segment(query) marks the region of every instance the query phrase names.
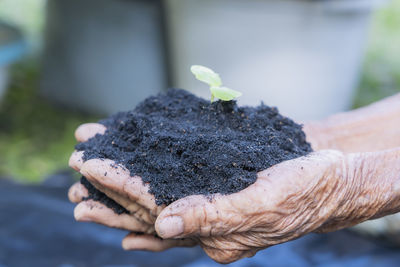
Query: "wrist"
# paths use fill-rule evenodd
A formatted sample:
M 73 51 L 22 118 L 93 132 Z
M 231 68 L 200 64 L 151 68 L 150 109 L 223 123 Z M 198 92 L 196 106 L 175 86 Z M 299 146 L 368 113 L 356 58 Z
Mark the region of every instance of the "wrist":
M 358 157 L 363 159 L 356 160 L 357 156 L 348 155 L 355 161 L 360 161 L 358 168 L 358 180 L 360 180 L 362 195 L 356 203 L 358 207 L 365 210 L 369 215 L 369 219 L 374 219 L 398 212 L 400 211 L 400 148 L 396 148 L 388 150 L 372 153 L 368 153 L 360 154 Z M 363 198 L 369 201 L 362 201 Z M 368 206 L 364 207 L 366 202 Z
M 400 148 L 380 152 L 349 154 L 345 156 L 342 167 L 338 169 L 337 178 L 343 186 L 337 191 L 335 205 L 337 208 L 316 232 L 327 232 L 349 227 L 367 220 L 377 218 L 400 211 Z
M 314 122 L 308 122 L 303 125 L 303 131 L 304 131 L 306 135 L 306 139 L 311 145 L 314 151 L 329 149 L 335 149 L 334 143 L 335 138 L 334 135 L 335 131 L 334 130 L 330 130 L 327 126 L 323 121 L 316 121 Z
M 335 114 L 321 121 L 304 123 L 304 131 L 306 132 L 307 140 L 311 143 L 314 150 L 331 149 L 339 150 L 346 153 L 357 152 L 366 152 L 384 150 L 400 146 L 400 94 L 398 94 L 363 108 L 347 112 Z

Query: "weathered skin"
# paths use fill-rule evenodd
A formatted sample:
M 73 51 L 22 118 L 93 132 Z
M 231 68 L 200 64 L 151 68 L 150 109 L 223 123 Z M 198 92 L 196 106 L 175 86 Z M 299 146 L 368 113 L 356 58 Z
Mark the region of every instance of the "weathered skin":
M 388 149 L 396 147 L 400 147 L 400 94 L 398 94 L 380 101 L 366 107 L 351 111 L 334 115 L 322 121 L 312 122 L 308 122 L 304 124 L 304 131 L 306 132 L 308 141 L 312 143 L 314 150 L 329 149 L 335 149 L 346 153 L 355 152 L 370 152 Z
M 366 108 L 334 116 L 323 122 L 305 124 L 305 131 L 316 152 L 304 157 L 284 162 L 259 173 L 256 183 L 237 193 L 225 196 L 215 195 L 212 199 L 201 196 L 191 196 L 177 201 L 168 206 L 156 206 L 153 197 L 147 192 L 148 186 L 142 184 L 140 177 L 131 177 L 123 167 L 111 168 L 110 161 L 92 160 L 82 163 L 82 152 L 74 152 L 70 160 L 70 166 L 85 175 L 93 185 L 130 211 L 130 215 L 117 215 L 101 204 L 90 201 L 80 201 L 88 193 L 79 183 L 70 188 L 69 197 L 71 201 L 79 203 L 75 210 L 75 218 L 80 221 L 90 221 L 145 234 L 141 235 L 130 234 L 123 241 L 123 247 L 128 250 L 141 249 L 159 251 L 175 246 L 191 246 L 199 243 L 210 257 L 221 263 L 227 263 L 253 255 L 259 250 L 300 237 L 311 232 L 328 232 L 351 226 L 366 220 L 380 217 L 400 211 L 400 94 Z M 76 135 L 77 141 L 84 141 L 97 133 L 104 133 L 104 127 L 97 124 L 87 124 L 78 128 Z M 319 150 L 333 147 L 339 150 Z M 162 238 L 154 237 L 155 232 Z M 365 153 L 345 153 L 360 151 Z M 378 151 L 368 153 L 363 151 Z
M 70 201 L 78 204 L 73 212 L 76 220 L 84 222 L 93 222 L 116 228 L 127 230 L 133 232 L 126 236 L 122 242 L 123 248 L 127 250 L 138 249 L 143 250 L 162 251 L 169 248 L 179 246 L 195 246 L 197 243 L 191 239 L 181 240 L 164 240 L 158 237 L 155 237 L 156 233 L 154 226 L 155 221 L 158 215 L 165 206 L 157 206 L 154 201 L 154 197 L 148 193 L 148 186 L 143 184 L 139 177 L 131 177 L 127 171 L 123 167 L 116 165 L 110 160 L 90 160 L 86 162 L 82 161 L 83 152 L 74 151 L 71 156 L 69 162 L 70 167 L 81 173 L 97 188 L 128 210 L 131 214 L 124 214 L 118 215 L 101 203 L 92 200 L 82 201 L 82 198 L 88 196 L 87 189 L 78 182 L 71 187 L 68 194 Z M 78 142 L 83 142 L 92 137 L 98 133 L 104 133 L 105 127 L 102 125 L 94 123 L 82 124 L 75 132 L 75 136 Z M 143 235 L 136 235 L 135 232 L 144 233 Z

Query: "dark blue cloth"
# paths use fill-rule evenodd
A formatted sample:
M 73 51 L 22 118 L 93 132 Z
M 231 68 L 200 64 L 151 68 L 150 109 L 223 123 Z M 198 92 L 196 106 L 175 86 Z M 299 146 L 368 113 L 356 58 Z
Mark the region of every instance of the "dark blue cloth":
M 41 186 L 21 186 L 0 180 L 0 267 L 7 266 L 106 266 L 181 266 L 194 267 L 219 265 L 211 260 L 198 248 L 176 248 L 162 253 L 140 252 L 127 252 L 122 250 L 121 241 L 126 232 L 105 227 L 90 223 L 79 223 L 74 221 L 73 214 L 74 205 L 67 201 L 67 187 L 54 187 L 52 182 Z M 341 266 L 400 266 L 400 251 L 373 240 L 366 239 L 348 231 L 340 231 L 335 233 L 325 234 L 311 234 L 297 240 L 269 248 L 258 253 L 255 257 L 238 261 L 230 266 L 322 266 L 326 267 Z

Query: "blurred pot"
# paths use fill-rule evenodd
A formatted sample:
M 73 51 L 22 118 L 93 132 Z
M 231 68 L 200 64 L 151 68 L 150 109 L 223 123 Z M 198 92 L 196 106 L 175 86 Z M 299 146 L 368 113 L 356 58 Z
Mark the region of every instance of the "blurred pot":
M 54 0 L 48 1 L 47 16 L 46 47 L 44 53 L 44 66 L 41 93 L 61 104 L 91 112 L 106 114 L 133 108 L 136 104 L 148 96 L 158 92 L 166 87 L 160 2 L 156 0 Z
M 26 45 L 21 33 L 15 28 L 7 24 L 0 22 L 0 102 L 2 98 L 6 89 L 8 78 L 8 69 L 9 65 L 19 59 L 26 49 Z
M 382 1 L 358 0 L 307 1 L 303 0 L 201 0 L 165 0 L 168 23 L 170 55 L 173 73 L 173 85 L 191 90 L 200 96 L 209 97 L 209 93 L 206 87 L 194 79 L 189 72 L 191 64 L 201 64 L 210 67 L 219 72 L 226 86 L 244 93 L 238 103 L 249 105 L 256 105 L 263 101 L 269 105 L 277 106 L 283 113 L 298 120 L 317 119 L 350 108 L 354 91 L 358 84 L 360 69 L 363 57 L 368 27 L 372 9 Z

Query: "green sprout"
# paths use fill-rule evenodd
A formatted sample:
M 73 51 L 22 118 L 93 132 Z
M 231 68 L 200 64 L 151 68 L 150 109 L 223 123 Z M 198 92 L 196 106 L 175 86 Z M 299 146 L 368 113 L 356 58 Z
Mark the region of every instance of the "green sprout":
M 209 68 L 203 66 L 197 65 L 193 65 L 191 68 L 191 72 L 195 75 L 196 79 L 205 83 L 210 86 L 211 96 L 211 101 L 212 103 L 215 97 L 223 101 L 230 101 L 242 95 L 242 93 L 222 86 L 222 82 L 219 74 L 215 72 Z

